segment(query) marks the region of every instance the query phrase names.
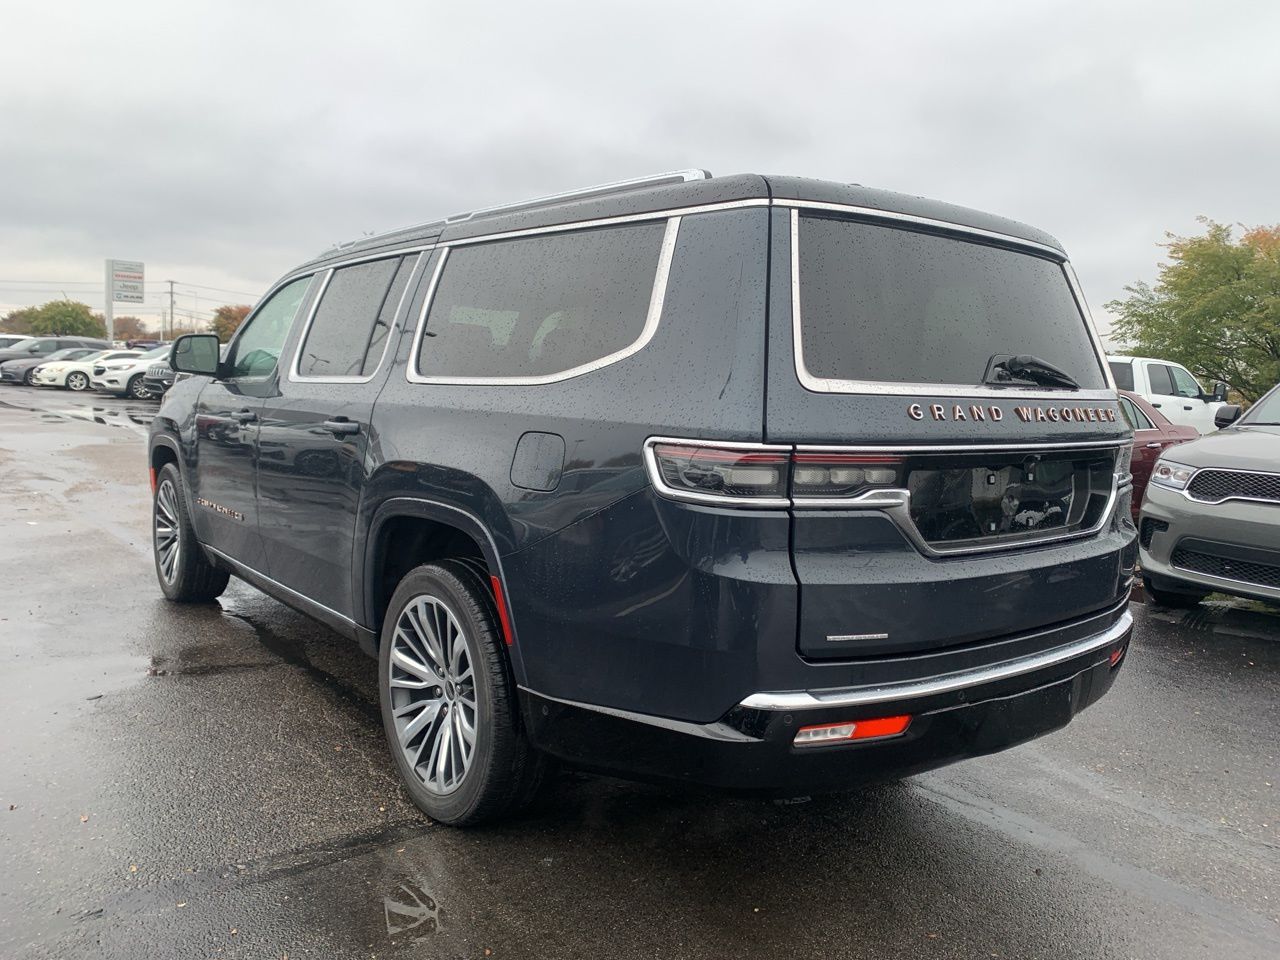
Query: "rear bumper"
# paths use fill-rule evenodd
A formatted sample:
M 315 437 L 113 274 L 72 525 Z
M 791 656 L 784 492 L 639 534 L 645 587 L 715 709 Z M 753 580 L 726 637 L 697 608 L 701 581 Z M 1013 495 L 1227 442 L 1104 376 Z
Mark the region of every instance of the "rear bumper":
M 1127 609 L 1118 611 L 1106 629 L 1033 655 L 903 683 L 806 691 L 787 691 L 753 694 L 715 723 L 699 724 L 560 700 L 522 688 L 522 710 L 532 741 L 541 749 L 578 766 L 630 778 L 677 783 L 752 794 L 789 796 L 847 789 L 864 784 L 903 777 L 969 757 L 995 752 L 1060 728 L 1110 689 L 1132 636 L 1133 620 Z M 913 718 L 905 733 L 889 739 L 796 748 L 792 742 L 802 726 L 842 723 L 905 714 Z

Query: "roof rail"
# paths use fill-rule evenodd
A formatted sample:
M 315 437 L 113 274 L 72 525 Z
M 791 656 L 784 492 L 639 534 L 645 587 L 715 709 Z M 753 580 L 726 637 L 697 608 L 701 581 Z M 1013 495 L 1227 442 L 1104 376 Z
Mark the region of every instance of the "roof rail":
M 645 187 L 707 179 L 711 178 L 711 173 L 704 169 L 687 169 L 622 180 L 512 203 L 493 206 L 388 231 L 363 236 L 355 240 L 339 243 L 320 255 L 322 256 L 335 250 L 341 250 L 368 239 L 407 232 L 435 225 L 445 226 L 468 221 L 474 218 L 531 209 L 563 202 L 607 196 Z
M 587 199 L 627 192 L 634 189 L 671 183 L 678 183 L 712 178 L 710 172 L 703 169 L 687 169 L 648 176 L 626 179 L 522 201 L 483 208 L 445 218 L 444 223 L 449 224 L 463 222 L 479 217 L 502 213 L 507 213 L 575 200 Z

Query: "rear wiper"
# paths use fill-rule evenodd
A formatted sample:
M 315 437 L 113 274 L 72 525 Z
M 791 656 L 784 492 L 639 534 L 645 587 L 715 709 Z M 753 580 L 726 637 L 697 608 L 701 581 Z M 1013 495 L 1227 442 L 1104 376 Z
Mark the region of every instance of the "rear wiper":
M 1043 386 L 1053 386 L 1076 390 L 1080 389 L 1078 382 L 1069 374 L 1046 361 L 1032 355 L 993 355 L 989 361 L 984 379 L 984 384 L 1001 385 L 1017 382 L 1030 383 Z

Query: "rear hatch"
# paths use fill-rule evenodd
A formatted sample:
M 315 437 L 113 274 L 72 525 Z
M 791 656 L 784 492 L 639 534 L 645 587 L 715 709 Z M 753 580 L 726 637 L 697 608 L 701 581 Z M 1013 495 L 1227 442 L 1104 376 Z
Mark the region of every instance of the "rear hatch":
M 1102 358 L 1062 253 L 1042 244 L 936 223 L 882 219 L 869 213 L 805 208 L 799 203 L 775 219 L 774 286 L 790 293 L 771 302 L 766 440 L 797 446 L 791 480 L 793 564 L 801 587 L 799 650 L 808 659 L 857 659 L 933 651 L 1023 633 L 1091 613 L 1115 603 L 1123 575 L 1111 518 L 1128 465 L 1131 435 L 1107 381 Z

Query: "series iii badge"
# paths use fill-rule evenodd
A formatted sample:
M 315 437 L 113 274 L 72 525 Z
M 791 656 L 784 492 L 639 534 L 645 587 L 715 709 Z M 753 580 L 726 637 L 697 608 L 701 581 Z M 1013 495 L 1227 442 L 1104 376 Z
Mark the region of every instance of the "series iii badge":
M 1114 423 L 1118 418 L 1114 409 L 1079 406 L 1046 407 L 1015 406 L 1013 410 L 1016 416 L 1024 422 L 1081 422 Z M 996 405 L 931 404 L 926 407 L 918 403 L 912 403 L 906 408 L 910 419 L 921 421 L 928 417 L 935 421 L 989 421 L 998 422 L 1004 419 L 1004 410 Z

